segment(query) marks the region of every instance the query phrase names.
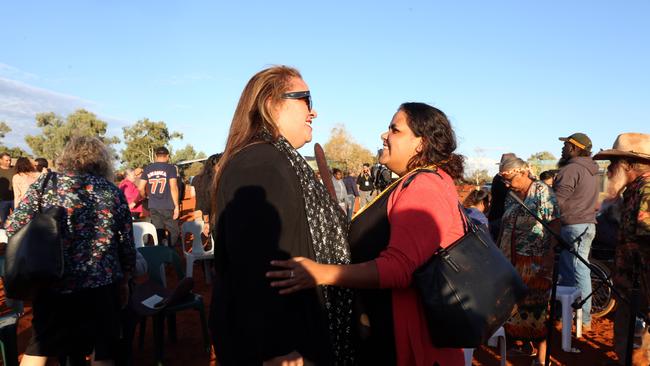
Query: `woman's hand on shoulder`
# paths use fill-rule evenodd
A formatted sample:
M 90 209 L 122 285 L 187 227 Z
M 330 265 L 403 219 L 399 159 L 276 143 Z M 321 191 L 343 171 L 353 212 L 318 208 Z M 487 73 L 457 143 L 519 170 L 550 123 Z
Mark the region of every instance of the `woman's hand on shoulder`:
M 302 356 L 296 351 L 295 351 L 283 356 L 279 356 L 269 360 L 263 362 L 263 366 L 303 366 L 304 362 Z
M 265 276 L 278 280 L 271 282 L 271 286 L 282 288 L 279 292 L 281 294 L 290 294 L 304 289 L 313 288 L 317 285 L 325 284 L 324 278 L 326 273 L 325 266 L 317 263 L 307 258 L 301 257 L 295 257 L 288 260 L 277 260 L 271 261 L 271 265 L 282 268 L 283 269 L 267 272 Z

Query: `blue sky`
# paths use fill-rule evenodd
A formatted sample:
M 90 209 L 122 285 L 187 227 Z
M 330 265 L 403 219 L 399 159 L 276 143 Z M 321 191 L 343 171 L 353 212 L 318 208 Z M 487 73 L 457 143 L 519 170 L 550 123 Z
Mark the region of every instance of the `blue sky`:
M 5 144 L 24 146 L 23 135 L 35 132 L 34 114 L 51 110 L 64 115 L 83 106 L 109 122 L 111 133 L 121 137 L 121 128 L 145 117 L 166 122 L 170 129 L 182 131 L 186 138 L 173 144 L 177 149 L 188 143 L 209 154 L 223 149 L 232 114 L 243 86 L 254 73 L 274 63 L 298 67 L 310 87 L 319 117 L 314 122 L 314 142 L 326 143 L 332 126 L 343 123 L 355 140 L 373 151 L 381 146 L 380 137 L 400 102 L 421 101 L 434 105 L 448 114 L 457 133 L 460 152 L 470 157 L 473 165 L 493 166 L 503 152 L 514 152 L 525 158 L 536 152 L 547 150 L 559 157 L 562 144 L 557 138 L 580 130 L 591 136 L 596 150 L 609 147 L 621 132 L 650 132 L 650 1 L 472 1 L 452 2 L 416 1 L 330 1 L 326 2 L 210 1 L 13 1 L 4 3 L 0 15 L 0 117 L 15 130 L 5 138 Z M 300 151 L 312 156 L 311 143 Z

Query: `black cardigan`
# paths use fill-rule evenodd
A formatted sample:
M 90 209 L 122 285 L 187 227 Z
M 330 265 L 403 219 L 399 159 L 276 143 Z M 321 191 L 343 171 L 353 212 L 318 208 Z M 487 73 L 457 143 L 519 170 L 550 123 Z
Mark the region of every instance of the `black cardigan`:
M 270 260 L 279 258 L 284 259 L 295 256 L 314 257 L 303 199 L 297 176 L 285 156 L 267 142 L 246 147 L 227 163 L 216 192 L 218 222 L 213 233 L 215 240 L 215 263 L 217 274 L 213 289 L 210 323 L 217 357 L 221 365 L 259 365 L 265 360 L 297 351 L 311 364 L 332 365 L 332 352 L 327 329 L 327 321 L 319 291 L 314 288 L 290 295 L 279 295 L 278 290 L 270 287 L 270 281 L 264 274 L 271 269 Z

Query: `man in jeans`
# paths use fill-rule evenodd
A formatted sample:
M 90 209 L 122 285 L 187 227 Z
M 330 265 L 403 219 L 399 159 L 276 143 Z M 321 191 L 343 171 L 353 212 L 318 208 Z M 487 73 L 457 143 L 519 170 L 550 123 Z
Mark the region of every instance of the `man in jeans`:
M 374 189 L 373 179 L 371 174 L 370 167 L 370 163 L 364 163 L 362 173 L 358 176 L 357 181 L 358 188 L 360 200 L 360 209 L 366 205 L 372 200 L 372 193 Z
M 179 193 L 177 181 L 177 171 L 175 166 L 168 163 L 169 159 L 169 150 L 164 147 L 160 147 L 155 150 L 155 162 L 148 165 L 143 169 L 138 186 L 141 195 L 148 198 L 148 209 L 150 212 L 152 224 L 156 227 L 158 235 L 158 242 L 161 244 L 165 229 L 169 232 L 168 246 L 174 246 L 177 244 L 179 237 L 179 229 L 177 220 L 179 216 Z
M 559 139 L 564 142 L 561 159 L 559 163 L 560 169 L 554 181 L 553 185 L 560 209 L 562 227 L 561 236 L 583 259 L 588 260 L 592 241 L 595 235 L 596 209 L 598 196 L 597 179 L 598 166 L 591 157 L 591 151 L 592 143 L 588 136 L 582 133 L 575 133 L 568 137 Z M 568 286 L 574 286 L 580 289 L 584 299 L 592 293 L 590 269 L 576 257 L 565 249 L 560 256 L 559 273 L 561 277 L 559 285 Z M 591 329 L 591 297 L 589 297 L 583 306 L 583 325 L 586 331 Z

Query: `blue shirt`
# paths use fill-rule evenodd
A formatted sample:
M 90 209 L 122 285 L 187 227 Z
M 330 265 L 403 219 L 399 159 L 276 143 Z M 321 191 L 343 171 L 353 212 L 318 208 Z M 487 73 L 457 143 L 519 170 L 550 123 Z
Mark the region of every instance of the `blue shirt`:
M 483 225 L 488 226 L 488 220 L 484 213 L 473 207 L 469 207 L 471 208 L 465 208 L 465 212 L 472 222 L 479 226 Z

